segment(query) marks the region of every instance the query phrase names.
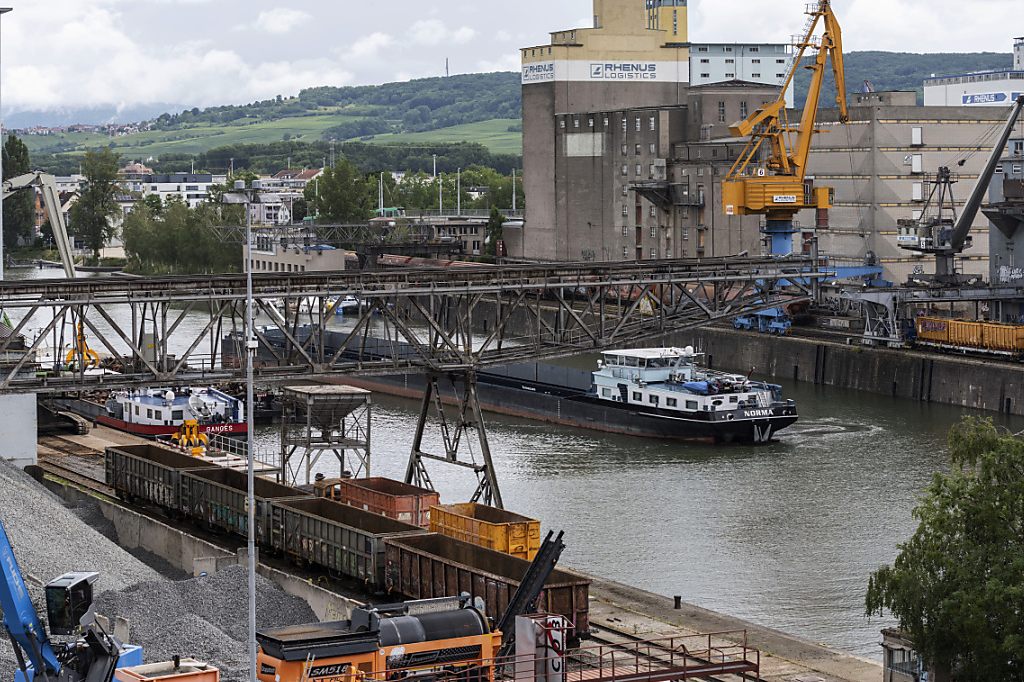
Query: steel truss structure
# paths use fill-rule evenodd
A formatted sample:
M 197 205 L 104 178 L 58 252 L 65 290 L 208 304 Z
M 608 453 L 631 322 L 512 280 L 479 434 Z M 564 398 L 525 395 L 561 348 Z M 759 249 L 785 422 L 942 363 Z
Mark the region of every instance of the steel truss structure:
M 477 368 L 567 355 L 648 341 L 657 336 L 808 298 L 811 262 L 807 259 L 732 258 L 629 263 L 490 266 L 386 271 L 255 275 L 254 308 L 273 322 L 258 329 L 258 381 L 276 382 L 330 375 L 469 372 Z M 15 329 L 0 341 L 0 393 L 50 393 L 120 387 L 233 381 L 243 376 L 245 277 L 233 275 L 198 277 L 44 280 L 0 283 L 0 300 Z M 107 357 L 116 374 L 92 371 L 80 345 L 74 348 L 73 369 L 39 366 L 38 351 L 52 335 L 74 329 L 81 322 L 92 349 Z M 333 302 L 354 295 L 364 304 L 346 331 L 329 333 L 328 321 L 334 318 Z
M 257 381 L 268 383 L 349 375 L 425 373 L 429 376 L 407 469 L 406 482 L 433 488 L 425 462 L 439 462 L 471 468 L 479 481 L 472 500 L 503 506 L 476 390 L 476 369 L 651 342 L 659 337 L 721 320 L 810 298 L 810 283 L 829 274 L 815 271 L 812 259 L 792 258 L 735 258 L 627 263 L 452 267 L 434 269 L 255 275 L 253 307 L 272 322 L 256 329 L 255 352 L 245 339 L 246 281 L 244 276 L 48 280 L 0 283 L 4 312 L 17 321 L 10 336 L 0 337 L 0 393 L 58 393 L 147 385 L 196 385 L 239 380 L 252 356 Z M 337 302 L 356 297 L 360 308 L 341 329 L 331 328 Z M 424 452 L 423 435 L 431 420 L 441 430 L 444 454 Z M 447 411 L 438 384 L 445 377 L 456 385 L 456 405 Z M 66 357 L 55 337 L 85 331 Z M 52 335 L 54 350 L 50 363 L 40 362 L 40 347 Z M 94 367 L 95 351 L 107 357 L 106 368 Z M 369 469 L 368 428 L 362 463 Z M 477 441 L 483 461 L 476 461 L 471 443 Z

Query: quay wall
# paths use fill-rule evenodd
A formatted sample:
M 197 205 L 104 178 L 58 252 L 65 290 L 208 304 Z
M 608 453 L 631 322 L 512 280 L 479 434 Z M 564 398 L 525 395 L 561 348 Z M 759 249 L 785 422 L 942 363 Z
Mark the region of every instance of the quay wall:
M 990 359 L 904 349 L 875 348 L 815 338 L 783 337 L 740 331 L 719 325 L 661 336 L 654 330 L 645 345 L 696 345 L 706 351 L 713 367 L 745 373 L 753 367 L 759 376 L 858 390 L 929 403 L 938 403 L 1024 416 L 1024 365 L 994 357 Z M 538 326 L 535 316 L 514 315 L 505 326 L 509 334 L 527 336 Z M 483 301 L 478 316 L 474 318 L 477 333 L 486 333 L 496 312 Z M 565 323 L 551 306 L 543 306 L 537 313 L 556 330 Z
M 928 352 L 875 348 L 797 337 L 780 337 L 713 327 L 668 336 L 666 340 L 671 345 L 697 345 L 706 350 L 711 367 L 743 371 L 753 369 L 756 376 L 808 382 L 818 385 L 852 389 L 929 403 L 947 404 L 1014 415 L 1024 415 L 1024 365 L 1001 360 L 960 357 Z

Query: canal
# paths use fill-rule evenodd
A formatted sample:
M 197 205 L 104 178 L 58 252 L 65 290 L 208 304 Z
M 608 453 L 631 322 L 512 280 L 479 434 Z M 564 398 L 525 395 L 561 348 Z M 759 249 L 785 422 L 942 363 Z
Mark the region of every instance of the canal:
M 506 507 L 541 520 L 546 529 L 566 530 L 564 564 L 738 617 L 877 660 L 879 629 L 892 623 L 864 616 L 863 601 L 869 572 L 895 559 L 898 543 L 913 533 L 912 507 L 934 473 L 948 466 L 944 450 L 947 428 L 961 417 L 963 410 L 805 384 L 787 384 L 785 393 L 798 401 L 802 419 L 768 447 L 686 445 L 617 436 L 487 414 L 487 426 Z M 418 408 L 415 401 L 375 395 L 373 410 L 373 474 L 403 478 Z M 445 501 L 465 501 L 477 483 L 471 472 L 430 462 L 431 477 Z M 262 427 L 260 445 L 277 448 L 277 427 Z M 443 453 L 439 432 L 428 433 L 428 452 Z M 323 461 L 320 469 L 335 476 L 338 464 Z M 1009 426 L 1024 428 L 1018 419 Z

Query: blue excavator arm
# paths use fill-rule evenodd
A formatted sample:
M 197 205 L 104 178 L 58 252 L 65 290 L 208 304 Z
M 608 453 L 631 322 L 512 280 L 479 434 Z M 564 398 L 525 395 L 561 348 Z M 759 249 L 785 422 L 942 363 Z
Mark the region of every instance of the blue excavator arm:
M 55 678 L 60 674 L 62 666 L 33 605 L 4 525 L 0 521 L 0 568 L 2 575 L 0 582 L 0 606 L 3 610 L 3 622 L 19 660 L 24 678 L 30 681 L 36 676 L 47 678 Z

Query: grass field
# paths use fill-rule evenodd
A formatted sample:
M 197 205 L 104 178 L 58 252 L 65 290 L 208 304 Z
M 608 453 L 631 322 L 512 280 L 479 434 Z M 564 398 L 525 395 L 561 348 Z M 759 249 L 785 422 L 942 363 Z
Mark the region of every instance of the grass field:
M 383 144 L 449 143 L 454 142 L 475 142 L 485 146 L 494 153 L 522 155 L 522 132 L 509 132 L 508 127 L 522 123 L 517 119 L 493 119 L 486 121 L 423 132 L 376 135 L 369 142 Z
M 286 136 L 293 140 L 305 142 L 319 141 L 326 130 L 343 123 L 364 118 L 361 114 L 333 111 L 311 116 L 293 117 L 245 125 L 203 125 L 183 130 L 153 131 L 120 137 L 112 137 L 90 133 L 75 133 L 46 136 L 26 136 L 24 140 L 32 155 L 58 152 L 80 153 L 90 148 L 112 145 L 124 159 L 144 160 L 170 153 L 196 154 L 226 145 L 243 144 L 265 144 L 282 141 Z M 371 142 L 405 144 L 455 142 L 478 142 L 496 153 L 522 154 L 521 132 L 508 132 L 508 127 L 520 122 L 512 119 L 495 119 L 488 121 L 417 133 L 378 135 Z

